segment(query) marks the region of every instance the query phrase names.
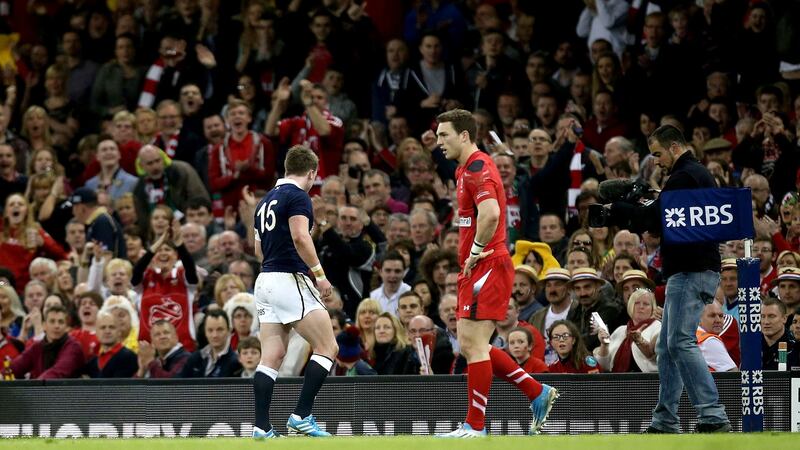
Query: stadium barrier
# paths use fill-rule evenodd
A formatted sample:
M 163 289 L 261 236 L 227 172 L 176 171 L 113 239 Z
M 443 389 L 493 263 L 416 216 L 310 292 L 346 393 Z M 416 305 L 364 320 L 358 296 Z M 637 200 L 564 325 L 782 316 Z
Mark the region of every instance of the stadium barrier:
M 0 382 L 0 437 L 46 437 L 67 438 L 90 437 L 189 437 L 250 436 L 253 419 L 252 379 L 208 379 L 118 380 L 72 380 Z M 464 416 L 466 408 L 465 376 L 372 376 L 368 377 L 330 377 L 317 398 L 314 413 L 323 428 L 337 435 L 425 435 L 452 430 Z M 639 433 L 647 427 L 658 396 L 658 378 L 656 374 L 599 374 L 595 375 L 537 375 L 538 379 L 559 389 L 561 393 L 545 429 L 546 434 L 614 433 Z M 487 425 L 491 434 L 518 435 L 526 433 L 530 418 L 529 404 L 515 388 L 497 379 L 492 386 Z M 786 372 L 763 372 L 764 429 L 768 431 L 791 431 L 790 373 Z M 742 431 L 742 402 L 739 373 L 714 374 L 721 398 L 736 431 Z M 279 432 L 285 432 L 285 420 L 292 411 L 301 386 L 302 378 L 279 379 L 271 412 L 271 419 Z M 680 407 L 682 431 L 691 433 L 696 422 L 695 414 L 684 393 Z

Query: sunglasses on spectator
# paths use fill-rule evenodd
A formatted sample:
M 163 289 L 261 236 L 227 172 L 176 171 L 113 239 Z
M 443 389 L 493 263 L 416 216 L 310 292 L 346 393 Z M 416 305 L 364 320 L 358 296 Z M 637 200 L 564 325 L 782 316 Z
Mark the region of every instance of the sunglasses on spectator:
M 575 246 L 588 247 L 592 245 L 592 241 L 590 240 L 577 240 L 577 239 L 572 242 L 573 246 Z
M 572 337 L 572 335 L 568 333 L 563 333 L 565 334 L 553 334 L 551 337 L 552 340 L 559 341 L 566 341 Z

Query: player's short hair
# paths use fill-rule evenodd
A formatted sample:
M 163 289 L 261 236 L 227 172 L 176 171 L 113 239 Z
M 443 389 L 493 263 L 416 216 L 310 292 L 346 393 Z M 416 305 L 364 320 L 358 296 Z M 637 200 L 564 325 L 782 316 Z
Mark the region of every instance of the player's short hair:
M 762 311 L 765 306 L 770 306 L 774 305 L 778 307 L 780 314 L 784 316 L 788 314 L 788 309 L 785 303 L 782 301 L 773 297 L 765 297 L 762 301 Z
M 304 175 L 313 170 L 317 170 L 319 161 L 317 155 L 308 147 L 300 145 L 296 145 L 289 149 L 284 163 L 286 175 Z
M 678 128 L 672 125 L 662 125 L 654 131 L 648 138 L 648 142 L 658 142 L 664 149 L 668 149 L 673 142 L 683 147 L 687 145 L 683 132 Z
M 459 134 L 466 130 L 468 134 L 471 143 L 475 141 L 477 130 L 477 126 L 471 112 L 463 109 L 456 109 L 437 115 L 437 123 L 451 123 L 455 131 Z

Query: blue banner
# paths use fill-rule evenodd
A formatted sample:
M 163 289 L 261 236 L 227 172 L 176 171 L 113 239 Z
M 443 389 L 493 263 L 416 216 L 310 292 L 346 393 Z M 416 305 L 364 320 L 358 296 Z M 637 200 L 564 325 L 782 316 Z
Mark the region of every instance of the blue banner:
M 749 189 L 729 189 L 700 189 L 667 191 L 661 193 L 659 198 L 664 242 L 682 244 L 706 242 L 717 242 L 754 237 L 751 194 Z
M 743 421 L 742 428 L 744 432 L 763 432 L 764 406 L 762 359 L 761 351 L 762 347 L 760 281 L 759 258 L 742 258 L 737 260 L 738 294 L 739 322 L 740 329 L 742 413 Z

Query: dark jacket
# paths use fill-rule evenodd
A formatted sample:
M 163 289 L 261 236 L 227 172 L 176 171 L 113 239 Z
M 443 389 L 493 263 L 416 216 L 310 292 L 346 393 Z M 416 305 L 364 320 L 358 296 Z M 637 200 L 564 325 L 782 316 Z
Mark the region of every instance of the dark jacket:
M 181 378 L 225 377 L 234 377 L 236 372 L 240 370 L 241 366 L 237 354 L 229 350 L 218 358 L 210 373 L 206 376 L 206 368 L 208 360 L 207 352 L 208 346 L 195 352 L 190 355 L 180 374 Z
M 720 260 L 718 244 L 714 242 L 683 244 L 673 244 L 662 242 L 661 251 L 663 275 L 665 279 L 674 274 L 682 272 L 702 272 L 708 270 L 719 272 L 720 268 Z M 688 151 L 675 161 L 668 179 L 662 191 L 710 188 L 715 188 L 716 184 L 714 178 L 704 166 L 693 157 L 692 153 Z M 624 202 L 618 201 L 613 203 L 611 210 L 613 215 L 630 222 L 632 231 L 651 231 L 661 235 L 661 211 L 660 202 L 656 201 L 647 206 L 637 206 Z
M 590 320 L 593 312 L 597 312 L 600 316 L 611 332 L 623 323 L 623 313 L 620 305 L 611 299 L 601 296 L 593 306 L 586 308 L 578 303 L 577 307 L 571 308 L 567 318 L 576 325 L 583 336 L 586 347 L 590 352 L 594 349 L 599 346 L 599 340 L 597 336 L 591 334 Z
M 105 207 L 100 207 L 94 212 L 90 218 L 90 222 L 86 225 L 86 236 L 87 242 L 97 241 L 103 244 L 109 251 L 113 252 L 113 257 L 127 259 L 127 252 L 123 234 L 122 226 L 108 212 Z
M 331 283 L 339 289 L 344 305 L 344 312 L 350 317 L 355 317 L 356 310 L 359 303 L 369 292 L 372 267 L 375 257 L 375 248 L 373 244 L 365 239 L 365 233 L 346 241 L 339 235 L 335 229 L 331 228 L 323 233 L 321 242 L 317 242 L 321 263 Z
M 162 359 L 158 357 L 153 360 L 148 366 L 147 373 L 149 378 L 168 378 L 177 377 L 181 372 L 188 359 L 191 354 L 180 345 L 178 348 L 173 350 L 168 353 L 166 358 Z
M 451 374 L 453 370 L 453 364 L 455 357 L 450 341 L 446 334 L 443 330 L 436 328 L 436 339 L 431 358 L 431 367 L 434 374 Z M 409 362 L 406 366 L 405 374 L 419 375 L 421 364 L 417 352 L 412 350 L 409 358 Z M 414 345 L 412 340 L 412 346 Z
M 373 366 L 378 375 L 397 375 L 404 374 L 406 366 L 413 350 L 412 347 L 408 346 L 401 350 L 395 350 L 393 344 L 380 344 L 376 343 L 374 347 L 375 355 L 375 362 Z
M 117 353 L 112 356 L 102 369 L 99 368 L 99 361 L 98 356 L 95 356 L 87 363 L 85 371 L 90 378 L 130 378 L 134 376 L 138 369 L 138 360 L 136 354 L 123 346 Z
M 191 198 L 202 197 L 210 201 L 209 193 L 192 166 L 182 161 L 174 160 L 164 171 L 165 181 L 168 187 L 164 203 L 174 210 L 185 211 L 187 203 Z M 155 205 L 150 205 L 145 187 L 148 182 L 147 178 L 142 176 L 133 191 L 137 216 L 139 223 L 148 223 L 150 212 Z
M 800 368 L 800 342 L 795 340 L 789 331 L 785 331 L 784 335 L 770 347 L 762 335 L 762 369 L 767 370 L 778 370 L 779 354 L 778 349 L 781 342 L 787 342 L 787 370 L 792 370 L 792 368 Z

